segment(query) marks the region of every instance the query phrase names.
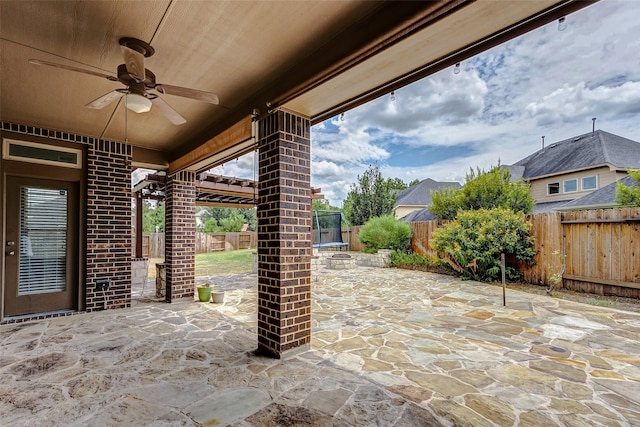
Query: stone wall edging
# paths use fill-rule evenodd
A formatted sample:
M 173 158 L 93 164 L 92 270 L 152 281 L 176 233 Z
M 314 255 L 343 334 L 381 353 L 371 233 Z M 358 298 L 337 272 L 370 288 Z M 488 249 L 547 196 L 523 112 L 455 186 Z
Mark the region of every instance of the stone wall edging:
M 355 264 L 359 266 L 364 266 L 382 268 L 388 268 L 390 265 L 390 258 L 391 250 L 381 250 L 374 254 L 358 252 L 319 251 L 315 248 L 313 254 L 316 258 L 311 261 L 323 266 L 327 266 L 327 259 L 336 254 L 348 254 L 355 260 Z

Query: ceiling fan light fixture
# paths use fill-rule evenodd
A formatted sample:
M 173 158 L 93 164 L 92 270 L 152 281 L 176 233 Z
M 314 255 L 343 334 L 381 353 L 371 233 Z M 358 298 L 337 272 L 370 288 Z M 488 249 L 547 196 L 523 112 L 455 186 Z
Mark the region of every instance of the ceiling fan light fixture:
M 126 108 L 136 113 L 145 113 L 150 111 L 152 106 L 152 101 L 149 99 L 139 94 L 136 93 L 126 94 L 126 98 L 125 100 L 126 104 Z

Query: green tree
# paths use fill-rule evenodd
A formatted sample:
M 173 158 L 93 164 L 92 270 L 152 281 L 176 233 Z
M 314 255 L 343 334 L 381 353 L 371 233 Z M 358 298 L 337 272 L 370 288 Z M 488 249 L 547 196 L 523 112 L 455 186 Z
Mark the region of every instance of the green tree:
M 323 211 L 321 210 L 330 211 L 338 211 L 341 209 L 330 205 L 329 200 L 325 199 L 317 199 L 312 201 L 312 210 L 316 211 Z
M 222 228 L 218 225 L 218 221 L 216 219 L 212 218 L 207 218 L 209 219 L 206 219 L 202 228 L 202 231 L 206 233 L 218 232 L 222 232 Z
M 257 222 L 256 209 L 252 208 L 238 208 L 216 207 L 196 207 L 196 214 L 199 215 L 203 224 L 200 230 L 207 232 L 234 231 L 241 231 L 243 224 L 249 224 L 248 230 L 255 231 L 257 228 Z M 241 216 L 243 222 L 238 228 L 235 224 L 240 220 Z M 225 220 L 224 226 L 222 221 Z M 215 220 L 215 222 L 209 220 Z M 209 224 L 206 230 L 207 224 Z
M 219 220 L 220 227 L 221 227 L 223 232 L 237 232 L 242 231 L 243 226 L 246 222 L 246 218 L 241 214 L 237 212 L 231 212 L 229 216 L 226 217 Z
M 616 197 L 616 201 L 619 205 L 633 207 L 640 207 L 640 169 L 633 170 L 628 170 L 629 175 L 633 177 L 636 181 L 636 183 L 633 183 L 629 186 L 624 185 L 622 182 L 617 182 Z
M 507 261 L 515 259 L 530 265 L 535 263 L 534 257 L 537 251 L 533 248 L 534 238 L 530 235 L 531 223 L 525 221 L 523 212 L 517 213 L 507 208 L 495 208 L 458 212 L 457 218 L 434 232 L 432 243 L 437 252 L 439 257 L 465 278 L 489 281 L 498 279 L 501 271 L 501 253 L 507 255 Z M 513 280 L 519 279 L 520 274 L 516 267 L 507 264 L 505 272 L 508 279 Z
M 395 203 L 397 190 L 405 189 L 407 185 L 397 178 L 385 180 L 382 176 L 378 165 L 373 165 L 368 168 L 362 176 L 358 176 L 358 184 L 352 184 L 351 188 L 344 203 L 344 214 L 351 225 L 362 225 L 371 218 L 391 214 Z
M 516 212 L 531 213 L 536 203 L 530 193 L 529 186 L 520 181 L 511 183 L 511 176 L 508 169 L 499 164 L 486 172 L 478 168 L 475 172 L 472 168 L 466 176 L 466 182 L 463 188 L 455 190 L 448 189 L 432 192 L 432 203 L 428 210 L 439 219 L 454 219 L 459 211 L 498 208 L 507 208 Z
M 165 230 L 165 207 L 164 202 L 160 201 L 156 202 L 152 202 L 148 200 L 143 200 L 142 206 L 143 208 L 143 232 L 147 233 L 164 232 Z

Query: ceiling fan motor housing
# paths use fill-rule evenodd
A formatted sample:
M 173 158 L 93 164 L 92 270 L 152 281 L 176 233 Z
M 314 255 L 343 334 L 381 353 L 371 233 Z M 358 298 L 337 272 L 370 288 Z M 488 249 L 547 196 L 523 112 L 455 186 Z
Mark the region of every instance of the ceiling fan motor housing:
M 145 79 L 141 82 L 137 79 L 130 75 L 127 70 L 125 64 L 120 64 L 117 69 L 118 79 L 120 82 L 127 86 L 131 86 L 133 84 L 138 83 L 144 83 L 144 86 L 149 89 L 153 89 L 156 85 L 156 81 L 155 74 L 149 70 L 145 68 Z

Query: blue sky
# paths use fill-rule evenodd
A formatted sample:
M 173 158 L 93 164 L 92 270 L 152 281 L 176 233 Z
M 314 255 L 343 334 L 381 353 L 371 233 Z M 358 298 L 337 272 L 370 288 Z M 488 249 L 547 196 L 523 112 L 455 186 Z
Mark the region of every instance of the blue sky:
M 384 177 L 396 177 L 406 181 L 429 178 L 444 181 L 462 181 L 470 167 L 487 168 L 498 163 L 511 164 L 540 149 L 543 134 L 547 144 L 592 131 L 592 117 L 597 117 L 596 127 L 640 142 L 640 0 L 603 0 L 566 17 L 567 29 L 559 31 L 555 22 L 463 62 L 459 74 L 453 74 L 453 68 L 444 70 L 395 92 L 395 102 L 385 96 L 345 113 L 344 118 L 336 117 L 312 127 L 312 186 L 320 188 L 332 205 L 340 207 L 350 187 L 370 164 L 378 163 Z M 252 178 L 253 154 L 214 169 L 213 173 Z

